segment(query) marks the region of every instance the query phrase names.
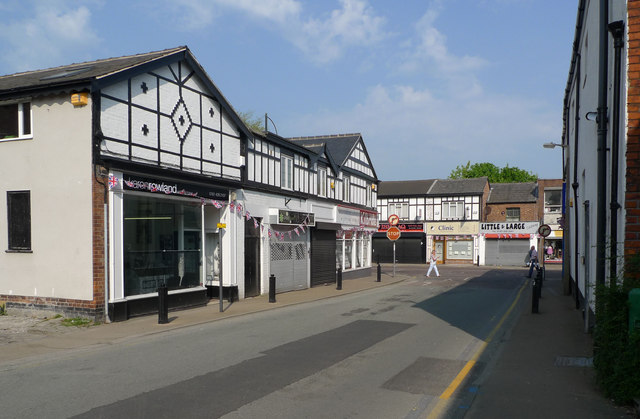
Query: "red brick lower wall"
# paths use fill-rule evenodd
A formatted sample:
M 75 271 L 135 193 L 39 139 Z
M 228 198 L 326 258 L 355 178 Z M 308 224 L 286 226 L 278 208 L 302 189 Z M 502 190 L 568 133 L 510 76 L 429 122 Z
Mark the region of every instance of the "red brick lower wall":
M 627 114 L 628 120 L 626 145 L 625 202 L 626 217 L 625 224 L 625 259 L 640 252 L 640 0 L 628 0 L 627 4 L 628 10 L 628 63 L 627 79 L 628 83 L 627 98 Z

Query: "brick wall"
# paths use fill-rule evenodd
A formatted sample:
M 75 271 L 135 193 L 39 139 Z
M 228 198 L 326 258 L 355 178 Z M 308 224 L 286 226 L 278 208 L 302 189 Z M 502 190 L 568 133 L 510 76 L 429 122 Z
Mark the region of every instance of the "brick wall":
M 628 67 L 627 80 L 628 84 L 627 99 L 627 114 L 628 120 L 627 133 L 625 203 L 626 216 L 625 225 L 625 257 L 637 254 L 640 250 L 640 112 L 640 0 L 629 0 L 627 4 L 628 10 Z
M 526 204 L 520 203 L 510 203 L 506 204 L 488 204 L 485 211 L 485 222 L 504 222 L 506 219 L 506 208 L 520 208 L 520 221 L 539 221 L 538 215 L 537 204 L 535 203 Z

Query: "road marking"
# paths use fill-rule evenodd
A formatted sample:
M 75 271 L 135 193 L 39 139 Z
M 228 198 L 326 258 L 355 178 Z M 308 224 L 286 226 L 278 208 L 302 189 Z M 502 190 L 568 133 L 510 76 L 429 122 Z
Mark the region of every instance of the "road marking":
M 498 323 L 489 334 L 485 341 L 482 342 L 472 357 L 453 380 L 450 384 L 439 397 L 438 402 L 434 408 L 427 417 L 427 419 L 435 419 L 439 417 L 450 403 L 449 399 L 466 377 L 482 354 L 488 345 L 493 339 L 517 304 L 528 282 L 526 280 L 522 285 L 516 297 L 508 309 L 504 314 Z

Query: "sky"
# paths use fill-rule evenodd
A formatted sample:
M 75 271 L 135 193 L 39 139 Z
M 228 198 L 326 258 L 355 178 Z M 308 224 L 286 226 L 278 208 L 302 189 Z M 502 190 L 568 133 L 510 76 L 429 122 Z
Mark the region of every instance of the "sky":
M 186 46 L 236 111 L 249 113 L 262 122 L 268 113 L 270 131 L 285 137 L 361 133 L 378 178 L 382 181 L 447 178 L 457 166 L 484 162 L 523 169 L 545 179 L 562 178 L 562 149 L 543 149 L 543 142 L 561 142 L 563 101 L 568 75 L 579 0 L 85 0 L 2 0 L 0 8 L 0 75 Z

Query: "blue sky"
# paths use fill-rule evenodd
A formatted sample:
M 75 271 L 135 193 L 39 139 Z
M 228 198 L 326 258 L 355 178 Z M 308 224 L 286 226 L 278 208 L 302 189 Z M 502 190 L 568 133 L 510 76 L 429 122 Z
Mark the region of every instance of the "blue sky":
M 187 45 L 235 110 L 252 113 L 261 120 L 267 112 L 281 136 L 288 137 L 361 132 L 379 179 L 386 180 L 446 178 L 460 164 L 483 162 L 521 168 L 544 178 L 562 178 L 561 149 L 543 149 L 542 143 L 561 141 L 563 96 L 568 74 L 578 0 L 141 0 L 2 0 L 0 10 L 0 75 L 106 58 L 153 51 Z

